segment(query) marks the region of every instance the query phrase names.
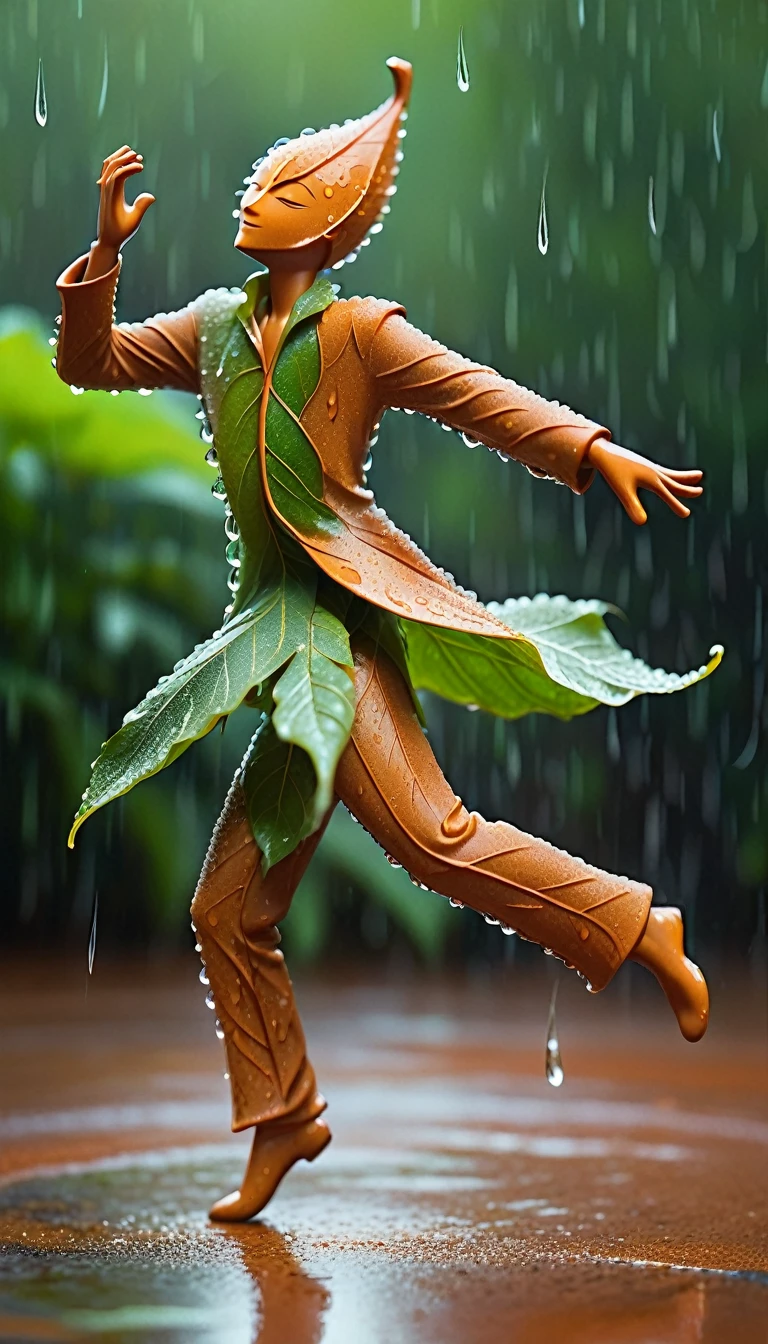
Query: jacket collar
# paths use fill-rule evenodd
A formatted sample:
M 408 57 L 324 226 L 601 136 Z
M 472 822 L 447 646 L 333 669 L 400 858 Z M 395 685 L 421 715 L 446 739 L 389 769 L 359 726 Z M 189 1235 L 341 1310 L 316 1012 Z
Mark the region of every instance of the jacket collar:
M 237 315 L 256 350 L 263 368 L 265 364 L 262 338 L 258 323 L 264 312 L 264 307 L 269 299 L 269 271 L 264 269 L 249 276 L 242 288 L 246 298 L 237 310 Z M 331 283 L 325 274 L 321 273 L 310 288 L 300 296 L 294 305 L 282 333 L 275 357 L 276 361 L 289 334 L 301 322 L 325 310 L 336 299 L 340 286 Z

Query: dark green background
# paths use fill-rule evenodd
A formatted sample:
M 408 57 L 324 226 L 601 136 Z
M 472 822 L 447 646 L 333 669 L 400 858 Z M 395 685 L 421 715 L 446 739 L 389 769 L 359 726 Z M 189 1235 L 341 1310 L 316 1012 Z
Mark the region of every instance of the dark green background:
M 583 501 L 413 417 L 391 414 L 383 425 L 372 478 L 380 504 L 440 562 L 486 599 L 540 590 L 609 598 L 630 616 L 623 638 L 651 661 L 682 671 L 700 664 L 715 640 L 727 646 L 722 670 L 695 691 L 562 725 L 537 718 L 511 726 L 431 702 L 427 710 L 437 755 L 468 804 L 505 817 L 603 865 L 652 881 L 660 898 L 685 905 L 692 943 L 712 971 L 726 952 L 756 955 L 763 945 L 768 848 L 764 683 L 768 405 L 766 272 L 768 9 L 765 3 L 575 1 L 392 0 L 376 5 L 238 0 L 81 0 L 6 0 L 0 15 L 0 297 L 54 318 L 56 273 L 91 241 L 102 157 L 125 141 L 142 151 L 156 204 L 125 253 L 119 315 L 129 320 L 182 304 L 206 286 L 241 282 L 249 264 L 232 249 L 234 193 L 251 162 L 277 137 L 367 111 L 390 92 L 385 57 L 395 53 L 414 61 L 414 90 L 399 191 L 383 234 L 340 277 L 344 291 L 398 298 L 414 322 L 444 342 L 609 425 L 620 440 L 672 464 L 703 466 L 708 490 L 687 525 L 651 501 L 649 527 L 635 530 L 600 481 Z M 98 887 L 102 938 L 119 945 L 183 938 L 189 888 L 248 725 L 232 728 L 95 821 L 74 858 L 63 849 L 65 832 L 99 741 L 173 660 L 217 623 L 226 595 L 221 524 L 196 465 L 204 447 L 190 439 L 195 476 L 113 475 L 107 428 L 102 459 L 75 471 L 61 444 L 51 458 L 33 440 L 21 455 L 0 398 L 3 456 L 3 659 L 16 669 L 1 731 L 6 925 L 32 941 L 82 939 Z M 387 896 L 373 855 L 347 862 L 343 826 L 302 896 L 307 914 L 289 931 L 299 953 L 436 950 L 473 959 L 502 956 L 502 940 L 476 917 L 445 912 L 409 886 Z M 32 115 L 38 57 L 43 56 L 50 119 L 42 129 Z M 472 86 L 465 95 L 456 88 L 456 49 L 462 22 Z M 550 250 L 541 256 L 535 238 L 545 171 Z M 56 718 L 66 717 L 71 745 L 55 749 Z M 653 177 L 657 236 L 648 227 L 648 177 Z M 41 710 L 44 684 L 68 696 Z M 117 423 L 125 397 L 106 406 Z

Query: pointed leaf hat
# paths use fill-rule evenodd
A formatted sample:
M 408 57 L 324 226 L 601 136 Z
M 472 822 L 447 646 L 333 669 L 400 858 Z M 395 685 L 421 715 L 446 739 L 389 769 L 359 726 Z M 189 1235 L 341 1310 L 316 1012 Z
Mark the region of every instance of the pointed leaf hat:
M 333 244 L 328 264 L 337 267 L 354 258 L 371 233 L 379 232 L 396 188 L 394 181 L 403 155 L 399 145 L 405 134 L 406 109 L 412 82 L 412 68 L 409 62 L 393 57 L 386 62 L 396 84 L 392 96 L 369 115 L 315 132 L 305 132 L 298 138 L 277 143 L 255 166 L 251 182 L 259 196 L 278 187 L 313 178 L 317 206 L 305 214 L 307 229 L 303 244 L 327 237 Z

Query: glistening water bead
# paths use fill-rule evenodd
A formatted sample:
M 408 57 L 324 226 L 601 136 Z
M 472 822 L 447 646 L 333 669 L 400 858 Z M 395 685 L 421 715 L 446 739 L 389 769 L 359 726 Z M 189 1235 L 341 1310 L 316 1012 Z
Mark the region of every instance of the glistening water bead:
M 657 236 L 657 227 L 655 211 L 654 177 L 650 176 L 648 182 L 648 196 L 647 205 L 649 226 L 653 235 Z
M 559 1088 L 564 1080 L 564 1071 L 562 1065 L 556 1021 L 556 1003 L 559 981 L 556 981 L 553 988 L 548 1017 L 545 1062 L 545 1072 L 547 1080 L 552 1087 Z
M 460 91 L 466 93 L 470 87 L 470 80 L 464 44 L 464 31 L 462 26 L 459 31 L 457 58 L 457 84 Z
M 39 58 L 35 92 L 34 111 L 35 119 L 38 125 L 42 127 L 46 126 L 48 114 L 44 75 L 42 58 Z
M 94 902 L 88 949 L 88 970 L 90 976 L 92 974 L 95 956 L 97 931 L 98 897 L 98 891 L 94 896 Z
M 549 245 L 549 235 L 547 215 L 546 200 L 547 170 L 545 169 L 541 193 L 537 230 L 537 244 L 539 252 L 542 256 L 546 255 Z

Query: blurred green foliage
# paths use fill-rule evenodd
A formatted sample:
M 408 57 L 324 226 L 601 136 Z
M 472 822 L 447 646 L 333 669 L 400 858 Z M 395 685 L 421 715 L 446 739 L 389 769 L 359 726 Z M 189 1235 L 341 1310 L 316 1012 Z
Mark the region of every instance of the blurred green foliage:
M 565 726 L 535 717 L 518 726 L 428 701 L 430 736 L 453 784 L 471 806 L 508 818 L 600 863 L 652 881 L 661 897 L 685 904 L 693 944 L 744 951 L 764 938 L 768 860 L 764 589 L 768 580 L 767 244 L 768 10 L 765 0 L 712 4 L 707 0 L 478 0 L 394 0 L 379 7 L 294 0 L 258 7 L 242 0 L 16 1 L 0 14 L 0 122 L 4 168 L 0 198 L 0 283 L 4 300 L 55 313 L 54 275 L 93 237 L 98 167 L 106 153 L 128 140 L 145 154 L 144 188 L 158 196 L 137 238 L 126 247 L 119 316 L 134 318 L 181 304 L 208 286 L 241 282 L 249 264 L 232 250 L 232 194 L 254 158 L 277 137 L 367 111 L 389 91 L 383 61 L 392 52 L 413 59 L 416 79 L 399 190 L 385 231 L 341 279 L 346 292 L 375 293 L 406 302 L 411 320 L 445 342 L 606 423 L 622 441 L 673 463 L 705 467 L 708 493 L 685 525 L 651 503 L 649 527 L 636 531 L 599 483 L 581 500 L 413 418 L 386 417 L 370 481 L 391 516 L 483 599 L 543 591 L 601 597 L 628 611 L 640 656 L 681 671 L 701 663 L 715 639 L 727 646 L 721 671 L 687 695 L 595 714 Z M 24 414 L 30 422 L 50 396 L 52 424 L 4 466 L 2 557 L 15 669 L 24 669 L 30 712 L 9 696 L 2 742 L 4 810 L 15 877 L 8 899 L 28 922 L 39 890 L 37 937 L 86 920 L 95 880 L 122 914 L 112 932 L 148 939 L 157 920 L 136 862 L 128 803 L 70 875 L 47 796 L 71 791 L 58 776 L 98 742 L 171 660 L 212 629 L 223 601 L 225 565 L 193 445 L 188 473 L 163 483 L 177 441 L 170 427 L 152 472 L 69 474 L 53 451 L 82 402 L 105 416 L 131 399 L 74 398 L 66 414 L 48 369 Z M 196 867 L 239 745 L 228 731 L 156 789 L 182 842 L 164 862 Z M 329 883 L 317 871 L 328 899 L 307 898 L 307 919 L 339 948 L 387 943 L 392 927 L 361 922 L 344 868 Z M 462 955 L 499 956 L 501 940 L 476 919 L 451 914 L 451 940 Z M 44 129 L 32 117 L 38 57 L 43 56 L 50 116 Z M 463 23 L 471 89 L 459 93 L 455 75 L 458 28 Z M 550 248 L 538 252 L 537 227 L 544 174 Z

